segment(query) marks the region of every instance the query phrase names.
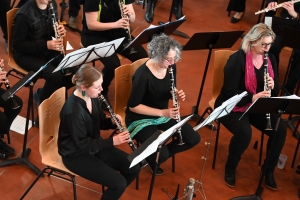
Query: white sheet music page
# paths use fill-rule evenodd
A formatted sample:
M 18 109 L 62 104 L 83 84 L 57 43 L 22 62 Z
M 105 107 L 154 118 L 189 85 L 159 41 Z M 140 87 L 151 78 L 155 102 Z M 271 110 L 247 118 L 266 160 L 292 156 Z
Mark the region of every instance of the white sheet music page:
M 20 134 L 24 134 L 25 132 L 26 118 L 22 117 L 18 115 L 13 122 L 10 129 Z M 29 121 L 28 130 L 32 127 L 32 125 L 31 127 L 32 123 L 30 119 Z
M 150 144 L 141 154 L 137 156 L 133 159 L 129 168 L 130 168 L 133 166 L 134 166 L 139 163 L 157 150 L 158 146 L 162 143 L 174 133 L 180 127 L 189 120 L 192 116 L 192 114 L 181 121 L 159 135 L 159 137 Z

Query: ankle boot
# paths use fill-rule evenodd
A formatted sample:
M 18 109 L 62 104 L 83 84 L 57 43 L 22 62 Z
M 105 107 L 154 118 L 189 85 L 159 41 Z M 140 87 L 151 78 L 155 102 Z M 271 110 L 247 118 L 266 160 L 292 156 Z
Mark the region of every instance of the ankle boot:
M 173 14 L 175 14 L 175 18 L 178 19 L 182 17 L 183 17 L 182 8 L 183 4 L 183 0 L 175 0 L 174 3 L 172 10 Z
M 148 0 L 147 11 L 146 9 L 145 20 L 149 23 L 151 23 L 153 21 L 154 15 L 154 11 L 155 5 L 157 0 Z
M 266 172 L 265 177 L 265 183 L 268 188 L 272 190 L 277 190 L 277 185 L 274 178 L 274 172 Z

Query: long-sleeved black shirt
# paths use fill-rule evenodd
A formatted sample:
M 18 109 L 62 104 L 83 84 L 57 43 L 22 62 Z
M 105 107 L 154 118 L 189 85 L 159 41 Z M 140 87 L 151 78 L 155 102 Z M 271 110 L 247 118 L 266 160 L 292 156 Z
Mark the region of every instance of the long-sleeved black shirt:
M 100 129 L 105 130 L 113 128 L 116 128 L 116 126 L 112 124 L 111 119 L 106 117 L 105 113 L 101 110 L 101 101 L 96 98 L 92 98 L 92 114 L 88 109 L 84 100 L 78 97 L 73 94 L 72 93 L 64 105 L 60 114 L 60 118 L 61 120 L 59 129 L 58 146 L 58 151 L 61 156 L 65 156 L 75 154 L 85 153 L 94 154 L 100 151 L 104 148 L 108 148 L 113 147 L 113 138 L 102 139 L 100 135 Z

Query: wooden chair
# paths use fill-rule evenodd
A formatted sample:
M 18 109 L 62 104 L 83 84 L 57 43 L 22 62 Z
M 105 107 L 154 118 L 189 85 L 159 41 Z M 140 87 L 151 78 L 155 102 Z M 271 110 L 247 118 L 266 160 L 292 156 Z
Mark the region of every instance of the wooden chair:
M 235 51 L 227 50 L 219 50 L 214 52 L 215 56 L 214 57 L 214 71 L 213 82 L 212 99 L 208 102 L 209 106 L 204 112 L 202 116 L 201 117 L 203 118 L 205 114 L 209 114 L 213 111 L 215 102 L 220 92 L 223 85 L 224 79 L 224 74 L 223 70 L 225 66 L 228 59 Z M 215 167 L 217 150 L 218 148 L 218 144 L 220 129 L 220 121 L 218 120 L 216 121 L 217 125 L 217 132 L 215 142 L 214 154 L 213 159 L 212 168 L 214 169 Z M 259 160 L 259 165 L 261 165 L 262 150 L 263 144 L 264 135 L 262 132 L 261 139 L 260 151 Z

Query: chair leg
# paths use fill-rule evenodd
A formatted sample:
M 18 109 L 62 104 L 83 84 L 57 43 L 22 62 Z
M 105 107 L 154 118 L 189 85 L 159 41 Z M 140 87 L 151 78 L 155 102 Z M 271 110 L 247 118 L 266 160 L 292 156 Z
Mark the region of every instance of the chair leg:
M 9 145 L 10 143 L 10 133 L 9 132 L 5 135 L 7 135 L 7 141 Z
M 175 173 L 175 155 L 173 155 L 172 158 L 172 172 Z
M 38 180 L 48 168 L 49 167 L 45 167 L 36 178 L 34 181 L 24 193 L 21 197 L 20 200 L 22 200 L 27 194 L 35 184 Z
M 139 190 L 139 174 L 136 178 L 136 190 Z
M 294 154 L 291 167 L 292 169 L 294 166 L 294 165 L 296 158 L 299 146 L 300 141 L 300 137 L 299 136 L 298 140 Z M 293 135 L 297 133 L 296 132 L 299 126 L 300 120 L 300 119 L 299 119 L 295 128 Z
M 259 166 L 261 166 L 262 154 L 263 148 L 264 136 L 264 132 L 262 132 L 261 135 L 260 151 L 259 156 Z
M 219 135 L 220 129 L 220 125 L 221 125 L 219 120 L 218 119 L 217 126 L 218 124 L 216 137 L 215 144 L 214 153 L 213 160 L 212 169 L 215 169 L 216 157 L 218 145 Z

